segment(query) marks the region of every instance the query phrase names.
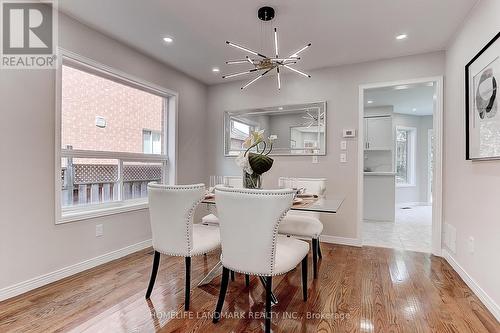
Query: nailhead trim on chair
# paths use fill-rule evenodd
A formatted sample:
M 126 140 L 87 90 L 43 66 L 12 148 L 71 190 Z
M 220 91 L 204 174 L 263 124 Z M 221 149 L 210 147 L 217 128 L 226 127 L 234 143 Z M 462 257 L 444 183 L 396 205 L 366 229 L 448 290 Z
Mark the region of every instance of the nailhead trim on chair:
M 277 240 L 279 225 L 283 219 L 286 215 L 290 208 L 289 208 L 284 211 L 280 217 L 276 222 L 274 226 L 273 233 L 273 238 L 271 251 L 271 266 L 270 273 L 271 271 L 271 276 L 275 274 L 273 274 L 275 263 L 275 256 L 276 250 Z M 292 199 L 293 201 L 293 196 Z
M 272 251 L 271 255 L 270 268 L 270 274 L 259 274 L 247 272 L 242 271 L 233 269 L 228 267 L 227 268 L 231 270 L 239 273 L 252 275 L 263 276 L 276 276 L 285 274 L 290 271 L 294 269 L 293 268 L 288 271 L 282 272 L 278 274 L 274 274 L 274 267 L 273 263 L 275 263 L 275 253 L 277 242 L 278 230 L 279 224 L 286 214 L 288 210 L 287 209 L 277 221 L 274 228 L 273 233 L 273 238 L 271 250 Z M 222 259 L 222 254 L 221 257 Z
M 198 253 L 191 253 L 192 247 L 192 241 L 190 236 L 192 227 L 192 221 L 195 209 L 204 199 L 204 193 L 198 201 L 194 203 L 187 213 L 186 218 L 186 238 L 188 247 L 187 249 L 188 255 L 169 253 L 157 251 L 166 255 L 175 256 L 189 257 L 199 255 L 210 252 L 218 248 L 219 246 L 209 250 Z M 181 185 L 167 185 L 159 184 L 156 182 L 148 183 L 148 187 L 175 190 L 184 190 L 201 189 L 205 189 L 205 184 Z
M 155 251 L 159 252 L 165 255 L 181 257 L 191 257 L 198 256 L 203 254 L 212 252 L 218 249 L 219 248 L 218 244 L 216 247 L 200 252 L 190 253 L 191 254 L 187 256 L 184 254 L 177 253 L 165 252 L 160 250 L 156 250 L 155 248 Z
M 322 235 L 321 234 L 309 235 L 305 235 L 307 236 L 302 235 L 286 233 L 279 233 L 279 234 L 288 236 L 297 237 L 312 238 L 310 239 L 314 238 L 318 238 Z
M 257 274 L 233 269 L 229 267 L 225 267 L 235 272 L 246 274 L 261 276 L 273 276 L 282 275 L 288 272 L 284 272 L 279 274 L 274 274 L 274 268 L 276 247 L 279 225 L 290 209 L 291 205 L 290 207 L 283 212 L 276 222 L 273 229 L 273 236 L 271 250 L 270 273 L 265 275 L 261 274 Z M 289 193 L 285 192 L 284 194 L 283 190 L 276 190 L 276 193 L 262 192 L 260 190 L 256 190 L 248 189 L 244 191 L 240 189 L 231 188 L 216 186 L 216 191 L 232 192 L 239 194 L 250 194 L 274 196 L 288 196 L 294 192 Z M 293 196 L 291 198 L 293 201 Z M 222 254 L 221 257 L 222 260 Z
M 248 272 L 237 270 L 229 267 L 223 266 L 226 267 L 228 269 L 237 273 L 244 274 L 267 277 L 268 276 L 276 276 L 283 275 L 294 269 L 296 268 L 294 267 L 289 270 L 284 272 L 280 272 L 279 274 L 274 273 L 270 274 L 260 274 Z
M 214 188 L 218 191 L 229 192 L 244 194 L 268 195 L 273 196 L 273 195 L 282 196 L 288 195 L 293 193 L 293 191 L 291 192 L 285 192 L 282 190 L 269 190 L 265 192 L 261 190 L 248 189 L 244 190 L 236 188 L 229 188 L 218 185 Z M 269 192 L 272 191 L 274 192 Z
M 310 234 L 305 236 L 303 235 L 290 234 L 286 233 L 280 233 L 283 235 L 298 237 L 304 237 L 319 238 L 321 236 L 322 232 L 320 234 L 316 234 L 312 235 Z M 321 220 L 318 219 L 320 223 L 322 223 Z
M 191 234 L 192 226 L 193 222 L 192 221 L 195 209 L 203 200 L 204 198 L 204 193 L 203 196 L 196 202 L 193 205 L 188 212 L 186 219 L 187 229 L 187 233 L 186 235 L 188 247 L 188 254 L 193 255 L 191 254 L 192 246 L 192 241 L 190 236 Z

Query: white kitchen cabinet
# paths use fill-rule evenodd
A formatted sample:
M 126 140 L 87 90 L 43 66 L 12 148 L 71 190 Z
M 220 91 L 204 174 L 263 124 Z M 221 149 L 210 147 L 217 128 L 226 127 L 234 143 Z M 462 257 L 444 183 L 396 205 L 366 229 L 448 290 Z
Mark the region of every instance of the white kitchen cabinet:
M 364 172 L 364 195 L 363 218 L 366 221 L 379 221 L 394 222 L 395 218 L 395 173 L 389 172 Z
M 365 127 L 365 150 L 392 150 L 393 144 L 393 132 L 392 117 L 388 116 L 384 116 L 380 117 L 364 117 Z

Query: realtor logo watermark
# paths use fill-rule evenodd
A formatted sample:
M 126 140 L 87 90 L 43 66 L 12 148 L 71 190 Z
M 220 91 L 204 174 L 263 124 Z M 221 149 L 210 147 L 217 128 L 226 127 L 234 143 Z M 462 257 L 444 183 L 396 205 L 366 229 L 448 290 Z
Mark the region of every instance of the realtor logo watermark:
M 4 69 L 8 68 L 13 69 L 49 69 L 56 68 L 57 23 L 57 16 L 56 1 L 23 1 L 1 0 L 1 56 L 0 68 Z

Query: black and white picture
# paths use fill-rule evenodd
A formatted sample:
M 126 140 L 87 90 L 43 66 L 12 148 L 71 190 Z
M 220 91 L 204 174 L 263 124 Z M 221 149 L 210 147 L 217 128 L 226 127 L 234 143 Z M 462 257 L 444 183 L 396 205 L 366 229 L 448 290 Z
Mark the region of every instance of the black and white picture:
M 497 77 L 500 72 L 497 67 L 500 67 L 498 58 L 493 62 L 495 63 L 489 65 L 484 71 L 477 75 L 474 79 L 475 101 L 475 105 L 478 115 L 481 120 L 495 118 L 498 109 L 497 86 Z
M 500 100 L 498 85 L 500 82 L 500 42 L 497 42 L 500 33 L 476 55 L 466 67 L 466 104 L 467 132 L 466 159 L 496 159 L 500 158 L 500 116 L 499 112 L 500 104 Z

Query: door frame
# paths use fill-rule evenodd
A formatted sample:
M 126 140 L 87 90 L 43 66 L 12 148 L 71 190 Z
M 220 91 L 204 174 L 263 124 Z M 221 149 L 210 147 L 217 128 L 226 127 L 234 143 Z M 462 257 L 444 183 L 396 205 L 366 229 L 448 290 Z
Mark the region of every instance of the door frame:
M 433 188 L 432 219 L 432 255 L 441 256 L 442 238 L 442 161 L 443 155 L 442 151 L 443 143 L 443 76 L 434 76 L 411 79 L 365 84 L 359 85 L 358 116 L 358 164 L 357 209 L 357 237 L 362 244 L 363 201 L 364 183 L 363 163 L 364 159 L 364 91 L 367 89 L 379 88 L 383 87 L 414 84 L 430 82 L 435 82 L 435 91 L 436 97 L 434 101 L 435 106 L 433 116 L 434 142 L 434 159 L 435 163 L 434 167 Z
M 431 157 L 432 145 L 433 129 L 428 129 L 427 134 L 427 202 L 428 204 L 432 204 L 432 179 L 434 179 L 430 176 L 434 174 L 433 173 L 431 167 Z

